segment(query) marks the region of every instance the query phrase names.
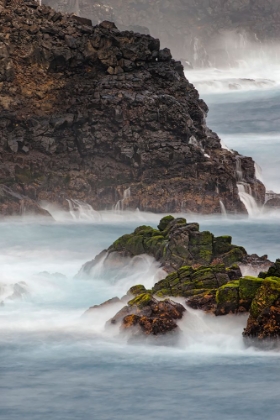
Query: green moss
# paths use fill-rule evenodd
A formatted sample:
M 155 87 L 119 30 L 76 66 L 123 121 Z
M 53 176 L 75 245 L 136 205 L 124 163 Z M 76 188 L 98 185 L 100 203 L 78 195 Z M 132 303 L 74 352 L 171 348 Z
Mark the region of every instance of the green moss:
M 221 263 L 217 264 L 211 264 L 211 268 L 214 273 L 222 273 L 220 272 L 225 273 L 226 271 L 226 269 L 225 264 Z
M 194 273 L 194 269 L 190 266 L 183 266 L 178 270 L 178 274 L 179 278 L 183 280 L 187 278 L 190 278 L 193 273 Z
M 240 299 L 243 300 L 248 301 L 252 301 L 254 298 L 258 290 L 261 286 L 263 282 L 263 279 L 258 278 L 249 276 L 246 276 L 239 279 L 239 287 Z
M 199 255 L 201 259 L 210 263 L 212 258 L 212 250 L 202 249 L 199 253 Z
M 235 270 L 239 269 L 239 265 L 236 263 L 234 264 L 233 264 L 229 267 L 226 268 L 226 271 Z
M 191 232 L 190 235 L 189 246 L 190 252 L 193 258 L 196 263 L 201 263 L 205 265 L 209 265 L 212 259 L 213 243 L 213 235 L 207 231 L 202 232 Z
M 139 235 L 135 236 L 132 235 L 128 240 L 126 244 L 126 248 L 131 254 L 135 256 L 138 255 L 145 253 L 145 250 L 143 242 L 143 236 Z
M 128 302 L 128 305 L 131 306 L 136 306 L 140 309 L 148 305 L 149 305 L 150 302 L 152 302 L 153 298 L 151 294 L 147 293 L 143 293 L 143 294 L 138 295 L 133 299 Z
M 222 315 L 222 314 L 226 314 L 230 312 L 235 312 L 238 310 L 239 304 L 239 281 L 234 281 L 232 282 L 222 286 L 217 290 L 216 294 L 217 310 L 217 314 Z
M 164 241 L 164 237 L 160 235 L 158 236 L 153 236 L 148 239 L 145 239 L 144 242 L 144 247 L 148 253 L 155 255 L 159 252 L 160 248 Z
M 129 289 L 129 293 L 135 296 L 139 295 L 140 294 L 146 293 L 147 292 L 146 288 L 142 285 L 136 285 L 134 286 Z
M 250 315 L 256 320 L 263 310 L 271 307 L 276 300 L 280 297 L 280 278 L 270 277 L 263 281 L 262 285 L 258 290 L 255 297 L 252 302 L 250 310 Z
M 148 226 L 142 225 L 144 226 L 137 227 L 134 232 L 134 235 L 141 235 L 146 238 L 146 237 L 149 238 L 153 236 L 156 236 L 161 235 L 160 231 L 149 226 Z
M 225 265 L 229 267 L 230 266 L 231 266 L 235 263 L 242 260 L 247 254 L 245 249 L 242 247 L 234 247 L 233 249 L 224 255 L 223 256 L 222 258 Z
M 125 249 L 126 249 L 128 241 L 134 236 L 131 234 L 126 234 L 116 240 L 113 244 L 109 249 L 112 250 L 110 249 L 117 251 L 121 251 Z
M 226 253 L 230 251 L 232 247 L 231 243 L 232 241 L 232 237 L 230 236 L 222 236 L 214 238 L 213 245 L 213 254 L 216 256 Z
M 170 279 L 169 281 L 166 277 L 166 279 L 161 280 L 155 284 L 153 288 L 152 287 L 152 292 L 155 293 L 163 289 L 169 289 L 170 287 Z
M 156 292 L 155 296 L 162 298 L 168 296 L 172 295 L 171 294 L 171 293 L 170 289 L 161 289 L 160 291 Z M 174 296 L 173 293 L 172 296 Z
M 215 278 L 214 272 L 213 271 L 211 267 L 202 267 L 198 269 L 197 269 L 193 275 L 192 276 L 192 280 L 195 281 L 202 281 L 207 279 L 211 279 Z
M 216 290 L 218 289 L 210 289 L 204 288 L 206 289 L 193 289 L 185 292 L 184 297 L 190 297 L 199 295 L 203 296 L 212 294 L 210 295 L 212 295 L 216 294 Z
M 174 219 L 174 217 L 170 215 L 168 216 L 166 216 L 160 220 L 160 224 L 159 222 L 158 228 L 160 231 L 164 231 L 166 229 L 170 222 L 172 222 Z
M 277 259 L 275 263 L 271 266 L 267 272 L 261 272 L 258 277 L 263 278 L 272 277 L 270 276 L 275 276 L 280 277 L 280 259 Z

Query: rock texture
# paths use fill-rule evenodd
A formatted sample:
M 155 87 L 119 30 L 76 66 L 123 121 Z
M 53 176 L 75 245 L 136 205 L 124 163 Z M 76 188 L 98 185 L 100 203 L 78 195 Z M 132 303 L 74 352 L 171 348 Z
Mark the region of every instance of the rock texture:
M 0 183 L 36 201 L 47 200 L 68 208 L 70 199 L 86 201 L 96 209 L 111 208 L 116 205 L 121 209 L 130 208 L 159 212 L 187 210 L 204 213 L 220 213 L 220 199 L 230 213 L 246 211 L 238 196 L 236 168 L 237 160 L 241 162 L 244 180 L 249 183 L 256 199 L 263 204 L 265 187 L 255 178 L 254 163 L 251 158 L 242 158 L 221 148 L 220 140 L 205 124 L 207 108 L 195 89 L 184 77 L 182 64 L 173 60 L 169 49 L 161 50 L 159 41 L 148 35 L 118 31 L 114 24 L 106 21 L 93 28 L 87 19 L 68 16 L 32 1 L 1 0 L 0 65 Z
M 102 264 L 108 269 L 120 266 L 122 263 L 127 264 L 127 257 L 133 257 L 144 254 L 150 255 L 160 262 L 162 267 L 168 272 L 172 272 L 186 266 L 196 266 L 196 268 L 203 266 L 223 264 L 223 271 L 228 267 L 237 262 L 241 262 L 247 258 L 247 251 L 242 247 L 231 244 L 232 238 L 228 236 L 214 237 L 214 235 L 208 231 L 199 232 L 199 223 L 187 223 L 186 219 L 182 218 L 175 219 L 171 216 L 166 216 L 161 220 L 157 230 L 148 226 L 141 226 L 135 229 L 133 233 L 124 235 L 115 241 L 108 249 L 103 251 L 93 260 L 86 263 L 82 268 L 84 274 L 90 274 L 92 268 L 102 260 Z M 187 272 L 182 274 L 182 277 L 187 277 Z M 176 278 L 181 277 L 178 273 Z M 188 272 L 190 276 L 193 272 Z
M 45 210 L 40 207 L 36 201 L 22 194 L 12 190 L 6 186 L 0 185 L 0 217 L 10 216 L 17 215 L 34 214 L 45 217 L 51 217 L 51 215 Z
M 156 300 L 149 292 L 136 295 L 132 300 L 129 301 L 127 306 L 120 310 L 108 323 L 114 325 L 119 323 L 122 331 L 130 334 L 134 338 L 146 336 L 161 336 L 171 332 L 175 332 L 178 327 L 176 321 L 181 319 L 186 310 L 183 305 L 172 301 L 168 299 L 161 301 Z
M 265 256 L 259 258 L 256 254 L 248 255 L 243 247 L 236 246 L 231 244 L 231 237 L 227 236 L 215 237 L 209 232 L 200 232 L 197 223 L 188 224 L 184 218 L 175 219 L 171 216 L 166 216 L 159 221 L 158 230 L 147 226 L 140 226 L 131 234 L 125 235 L 118 239 L 108 250 L 104 251 L 93 260 L 85 264 L 81 271 L 90 275 L 91 269 L 101 262 L 104 269 L 112 269 L 129 263 L 129 257 L 137 258 L 140 254 L 148 254 L 157 259 L 169 274 L 157 282 L 149 291 L 141 284 L 133 286 L 121 300 L 115 298 L 97 307 L 90 308 L 87 313 L 93 313 L 98 308 L 112 304 L 124 302 L 129 302 L 107 323 L 120 325 L 122 330 L 132 332 L 133 337 L 140 337 L 144 335 L 163 335 L 176 329 L 177 325 L 176 320 L 182 318 L 185 309 L 182 305 L 176 304 L 166 298 L 187 298 L 186 305 L 194 309 L 199 309 L 218 316 L 232 314 L 249 313 L 249 319 L 243 334 L 246 339 L 258 344 L 267 339 L 280 339 L 280 258 L 273 264 Z M 255 270 L 259 261 L 259 268 L 268 267 L 267 272 L 259 272 L 258 277 L 248 276 L 243 276 L 239 267 L 247 265 Z
M 280 38 L 280 0 L 152 0 L 94 0 L 45 0 L 45 3 L 63 11 L 74 12 L 83 16 L 89 16 L 96 24 L 105 19 L 114 20 L 123 28 L 133 27 L 137 32 L 146 32 L 148 27 L 152 35 L 161 39 L 164 45 L 169 47 L 179 57 L 184 57 L 196 66 L 214 65 L 227 65 L 234 64 L 234 60 L 242 57 L 246 58 L 244 54 L 247 48 L 247 58 L 250 51 L 248 41 L 251 39 L 255 41 L 268 41 Z M 236 33 L 235 42 L 227 42 L 227 35 Z

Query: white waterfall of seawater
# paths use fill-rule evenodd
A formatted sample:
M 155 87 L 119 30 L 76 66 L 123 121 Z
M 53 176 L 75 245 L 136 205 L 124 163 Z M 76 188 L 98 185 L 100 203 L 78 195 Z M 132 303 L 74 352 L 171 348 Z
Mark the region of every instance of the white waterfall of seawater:
M 126 200 L 130 198 L 131 196 L 131 191 L 130 187 L 126 189 L 125 189 L 123 194 L 123 198 L 122 199 L 118 201 L 114 208 L 115 211 L 123 211 L 125 210 L 125 206 Z
M 223 204 L 222 200 L 219 201 L 221 209 L 221 213 L 224 218 L 227 218 L 227 213 L 224 203 Z
M 249 192 L 246 192 L 246 187 L 247 185 L 247 190 L 251 191 L 250 187 L 248 184 L 244 183 L 238 183 L 237 185 L 240 199 L 243 203 L 250 217 L 254 217 L 260 215 L 260 209 L 256 201 L 253 197 Z
M 256 201 L 252 195 L 252 189 L 250 184 L 244 181 L 242 167 L 242 159 L 240 156 L 236 156 L 236 170 L 237 184 L 239 196 L 247 211 L 249 216 L 252 217 L 258 216 L 260 213 L 260 209 Z
M 262 182 L 262 183 L 264 182 L 263 178 L 262 169 L 260 165 L 259 165 L 255 162 L 254 166 L 255 170 L 255 175 L 256 179 Z
M 67 199 L 67 201 L 69 205 L 69 212 L 73 219 L 76 220 L 91 221 L 100 220 L 101 218 L 100 213 L 94 210 L 92 206 L 80 200 L 72 199 Z
M 238 155 L 236 158 L 236 173 L 238 182 L 242 182 L 243 180 L 243 174 L 241 162 L 241 159 Z

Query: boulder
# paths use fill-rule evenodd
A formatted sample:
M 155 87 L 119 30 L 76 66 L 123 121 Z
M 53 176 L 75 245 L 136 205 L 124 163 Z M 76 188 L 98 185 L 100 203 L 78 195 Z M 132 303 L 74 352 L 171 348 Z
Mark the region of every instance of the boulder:
M 280 337 L 280 278 L 276 277 L 268 277 L 263 280 L 262 284 L 259 288 L 252 302 L 250 310 L 250 315 L 245 329 L 243 335 L 247 342 L 259 345 L 264 344 L 270 346 L 275 346 Z
M 128 302 L 128 305 L 119 311 L 108 323 L 113 325 L 118 324 L 120 325 L 122 333 L 128 333 L 130 337 L 134 338 L 153 337 L 165 335 L 178 330 L 177 321 L 181 319 L 186 310 L 184 306 L 169 299 L 159 301 L 153 297 L 150 293 L 143 293 L 138 295 Z

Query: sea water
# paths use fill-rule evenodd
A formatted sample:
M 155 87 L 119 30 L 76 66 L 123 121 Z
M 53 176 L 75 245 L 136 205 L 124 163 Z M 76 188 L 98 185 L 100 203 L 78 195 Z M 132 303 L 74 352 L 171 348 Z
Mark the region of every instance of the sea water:
M 153 259 L 145 256 L 135 263 L 129 261 L 126 269 L 108 273 L 98 266 L 89 277 L 76 276 L 84 263 L 92 259 L 121 235 L 130 232 L 140 224 L 157 225 L 160 216 L 141 212 L 125 213 L 120 211 L 97 213 L 88 208 L 80 212 L 73 207 L 71 215 L 52 209 L 54 220 L 10 219 L 0 223 L 0 283 L 10 287 L 22 281 L 27 292 L 21 299 L 6 299 L 0 309 L 0 418 L 4 420 L 87 419 L 110 420 L 166 419 L 215 420 L 279 420 L 280 405 L 279 396 L 280 380 L 279 351 L 268 352 L 246 347 L 241 337 L 247 315 L 216 317 L 189 309 L 180 323 L 181 339 L 176 346 L 129 345 L 118 333 L 118 329 L 105 329 L 105 324 L 122 306 L 121 302 L 96 310 L 92 318 L 82 316 L 87 309 L 115 296 L 122 297 L 132 285 L 141 284 L 149 287 L 163 275 L 160 267 Z M 277 87 L 233 92 L 207 89 L 202 95 L 210 106 L 209 125 L 217 131 L 228 147 L 255 158 L 262 167 L 264 179 L 268 186 L 279 192 L 278 166 L 279 146 L 276 109 L 280 104 L 280 92 Z M 256 217 L 232 219 L 223 216 L 207 217 L 185 215 L 189 221 L 198 221 L 202 229 L 210 230 L 216 235 L 231 234 L 235 244 L 244 246 L 250 253 L 267 254 L 273 260 L 280 256 L 280 218 L 277 212 L 272 215 L 260 212 Z

